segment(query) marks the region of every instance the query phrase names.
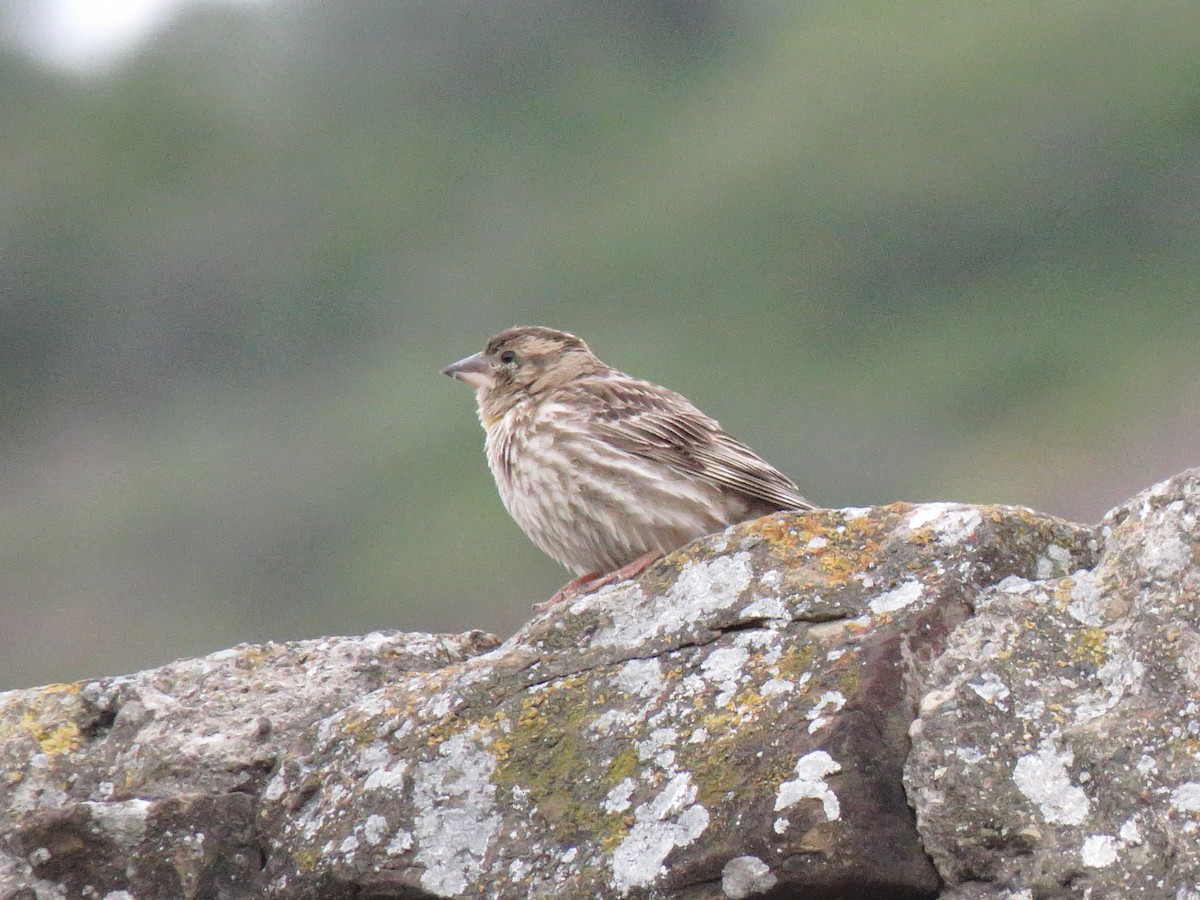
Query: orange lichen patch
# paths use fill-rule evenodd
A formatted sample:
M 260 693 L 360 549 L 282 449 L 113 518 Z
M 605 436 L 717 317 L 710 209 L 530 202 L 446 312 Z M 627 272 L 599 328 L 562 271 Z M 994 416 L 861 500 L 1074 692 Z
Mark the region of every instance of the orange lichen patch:
M 794 519 L 775 516 L 754 523 L 753 531 L 762 537 L 772 552 L 778 555 L 793 555 L 800 551 L 815 534 L 808 530 L 807 523 L 801 524 Z
M 859 563 L 860 554 L 852 552 L 848 553 L 831 550 L 820 558 L 819 565 L 822 572 L 826 574 L 834 584 L 843 584 L 848 582 L 853 574 L 861 570 Z
M 484 717 L 478 722 L 478 727 L 483 736 L 483 742 L 491 754 L 502 764 L 510 758 L 514 742 L 512 735 L 512 724 L 505 712 L 501 711 L 493 715 Z
M 853 520 L 854 524 L 829 529 L 820 535 L 825 541 L 824 551 L 818 558 L 817 565 L 834 583 L 841 584 L 849 581 L 853 575 L 866 571 L 872 567 L 879 555 L 881 543 L 886 536 L 886 529 L 881 529 L 877 522 L 869 522 L 867 518 Z

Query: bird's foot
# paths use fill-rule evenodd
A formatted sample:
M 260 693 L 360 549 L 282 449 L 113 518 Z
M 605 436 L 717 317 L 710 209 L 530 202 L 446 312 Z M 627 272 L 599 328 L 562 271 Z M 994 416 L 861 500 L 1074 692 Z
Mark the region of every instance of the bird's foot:
M 577 577 L 560 588 L 549 600 L 533 605 L 534 610 L 540 612 L 544 611 L 563 601 L 571 599 L 585 592 L 584 588 L 600 578 L 604 577 L 595 572 L 591 572 Z
M 653 551 L 641 556 L 626 565 L 606 574 L 588 573 L 570 581 L 556 592 L 548 601 L 533 605 L 536 611 L 541 612 L 552 607 L 558 603 L 595 591 L 605 586 L 634 578 L 646 571 L 651 565 L 663 556 L 661 552 Z

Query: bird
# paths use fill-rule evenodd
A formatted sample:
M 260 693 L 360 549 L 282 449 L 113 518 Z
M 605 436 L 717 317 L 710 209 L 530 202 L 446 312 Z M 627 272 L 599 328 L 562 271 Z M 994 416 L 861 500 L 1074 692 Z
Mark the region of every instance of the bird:
M 506 510 L 537 547 L 577 576 L 538 609 L 641 574 L 660 557 L 731 524 L 780 511 L 814 509 L 793 482 L 677 392 L 626 374 L 600 360 L 583 340 L 570 333 L 540 326 L 517 326 L 494 335 L 482 350 L 443 368 L 442 373 L 474 387 L 488 464 Z

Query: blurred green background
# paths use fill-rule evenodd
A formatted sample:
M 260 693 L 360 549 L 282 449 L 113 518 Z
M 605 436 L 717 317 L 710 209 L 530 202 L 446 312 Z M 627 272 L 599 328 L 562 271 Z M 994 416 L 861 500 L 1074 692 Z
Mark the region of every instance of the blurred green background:
M 1149 483 L 1200 462 L 1200 3 L 1132 0 L 953 2 L 642 0 L 384 0 L 182 5 L 146 40 L 101 65 L 60 65 L 36 49 L 44 2 L 0 0 L 0 378 L 0 688 L 128 671 L 246 641 L 387 629 L 513 631 L 569 576 L 529 544 L 503 511 L 487 471 L 471 391 L 437 373 L 506 325 L 543 323 L 580 333 L 607 362 L 682 391 L 791 476 L 811 499 L 829 507 L 931 499 L 1017 503 L 1087 522 Z

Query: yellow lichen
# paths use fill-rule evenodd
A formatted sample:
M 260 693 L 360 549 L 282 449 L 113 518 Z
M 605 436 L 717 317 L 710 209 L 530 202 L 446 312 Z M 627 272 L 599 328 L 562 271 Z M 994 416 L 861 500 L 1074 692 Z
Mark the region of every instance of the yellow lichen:
M 21 728 L 35 739 L 42 753 L 53 756 L 76 750 L 82 745 L 83 739 L 78 725 L 72 721 L 53 724 L 43 723 L 33 712 L 27 711 L 21 717 Z
M 778 677 L 797 683 L 805 673 L 810 673 L 818 648 L 814 642 L 808 642 L 802 645 L 789 644 L 776 664 L 779 673 Z
M 253 670 L 258 668 L 273 656 L 272 648 L 268 645 L 261 645 L 253 644 L 244 646 L 238 653 L 235 665 L 241 669 Z
M 605 794 L 611 785 L 588 785 L 580 782 L 579 773 L 587 771 L 590 754 L 583 736 L 588 720 L 595 717 L 596 705 L 588 701 L 585 691 L 587 680 L 583 674 L 549 683 L 539 691 L 522 697 L 511 728 L 505 733 L 496 735 L 491 750 L 498 761 L 494 779 L 498 785 L 519 788 L 527 795 L 550 830 L 566 839 L 580 830 L 596 831 L 603 816 L 592 793 L 602 789 Z M 507 720 L 507 713 L 496 713 L 496 721 Z
M 626 778 L 631 777 L 637 770 L 638 755 L 633 746 L 628 746 L 614 757 L 607 770 L 605 780 L 613 785 L 618 784 Z
M 1106 644 L 1106 634 L 1103 629 L 1096 627 L 1082 628 L 1073 635 L 1070 642 L 1072 659 L 1079 663 L 1089 663 L 1097 667 L 1101 666 L 1107 661 L 1108 655 Z

